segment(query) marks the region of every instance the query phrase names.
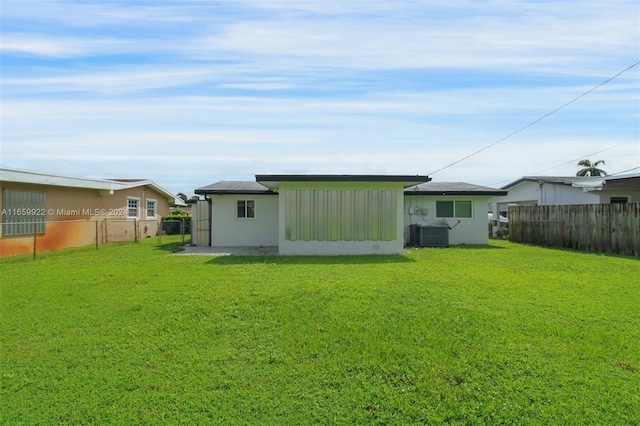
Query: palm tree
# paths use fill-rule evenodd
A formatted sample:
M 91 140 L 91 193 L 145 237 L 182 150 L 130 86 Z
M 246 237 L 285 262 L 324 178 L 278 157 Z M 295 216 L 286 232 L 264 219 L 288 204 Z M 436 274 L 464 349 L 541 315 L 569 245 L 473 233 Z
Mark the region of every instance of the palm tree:
M 582 167 L 584 167 L 577 172 L 576 176 L 606 176 L 606 172 L 598 167 L 600 164 L 605 165 L 605 160 L 599 160 L 593 163 L 591 163 L 588 159 L 584 159 L 579 161 L 577 165 Z

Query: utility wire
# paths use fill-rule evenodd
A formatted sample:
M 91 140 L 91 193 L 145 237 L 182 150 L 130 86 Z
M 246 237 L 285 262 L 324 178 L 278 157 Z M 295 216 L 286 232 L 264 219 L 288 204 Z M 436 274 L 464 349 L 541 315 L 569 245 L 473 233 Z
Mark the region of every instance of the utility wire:
M 517 130 L 498 140 L 464 157 L 437 170 L 427 174 L 430 176 L 448 168 L 476 155 L 521 132 L 573 103 L 596 90 L 600 87 L 604 85 L 618 77 L 629 70 L 639 65 L 640 61 L 639 61 L 626 68 L 615 75 L 595 86 L 586 92 L 583 93 L 572 100 L 566 103 Z
M 606 176 L 615 176 L 623 174 L 627 172 L 629 172 L 635 170 L 640 169 L 640 166 L 638 166 L 625 170 L 615 173 Z
M 589 154 L 584 155 L 578 158 L 541 170 L 525 174 L 528 176 L 535 176 L 545 171 L 549 170 L 569 164 L 571 164 L 583 159 L 617 147 L 628 143 L 630 142 L 623 142 Z M 492 187 L 499 185 L 506 182 L 511 182 L 515 179 L 509 179 L 501 181 L 488 185 Z

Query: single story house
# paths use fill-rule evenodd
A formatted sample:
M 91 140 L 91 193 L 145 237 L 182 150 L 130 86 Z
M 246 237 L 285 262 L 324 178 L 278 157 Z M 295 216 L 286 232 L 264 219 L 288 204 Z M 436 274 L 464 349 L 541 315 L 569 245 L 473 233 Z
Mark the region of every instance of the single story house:
M 640 173 L 622 174 L 614 176 L 594 177 L 574 182 L 572 186 L 581 189 L 587 194 L 597 194 L 599 197 L 599 204 L 630 203 L 635 203 L 640 202 Z
M 126 179 L 96 179 L 73 177 L 56 174 L 6 168 L 0 168 L 2 226 L 0 226 L 0 256 L 29 253 L 33 247 L 34 233 L 37 237 L 37 251 L 95 244 L 101 242 L 124 240 L 156 235 L 161 217 L 170 213 L 170 207 L 185 204 L 169 192 L 150 180 Z
M 490 196 L 505 195 L 506 191 L 460 183 L 431 183 L 429 176 L 393 175 L 256 175 L 256 181 L 222 181 L 196 189 L 195 193 L 206 197 L 194 206 L 192 233 L 192 244 L 218 246 L 278 246 L 279 253 L 285 255 L 393 254 L 402 252 L 406 243 L 411 243 L 411 226 L 447 228 L 448 244 L 486 244 L 488 239 L 487 224 L 487 207 Z
M 542 176 L 525 176 L 501 188 L 508 191 L 508 195 L 494 198 L 490 200 L 494 217 L 499 213 L 506 216 L 509 205 L 536 205 L 540 206 L 551 205 L 602 204 L 640 202 L 640 173 L 613 176 L 597 177 L 582 177 L 574 176 L 564 177 Z

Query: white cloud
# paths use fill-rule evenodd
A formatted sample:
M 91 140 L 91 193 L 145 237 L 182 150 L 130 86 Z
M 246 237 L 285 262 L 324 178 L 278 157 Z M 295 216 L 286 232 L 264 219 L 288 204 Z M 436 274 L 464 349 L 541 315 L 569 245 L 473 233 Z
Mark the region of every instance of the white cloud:
M 447 165 L 503 137 L 569 101 L 637 60 L 639 37 L 637 2 L 383 1 L 359 2 L 335 1 L 268 1 L 206 2 L 199 1 L 123 2 L 25 0 L 3 3 L 2 156 L 3 165 L 75 168 L 78 174 L 99 171 L 109 175 L 151 177 L 164 186 L 183 192 L 225 177 L 240 176 L 251 179 L 254 173 L 427 173 Z M 639 66 L 559 112 L 502 143 L 437 174 L 433 178 L 487 184 L 532 173 L 614 145 L 620 146 L 602 153 L 611 172 L 638 165 Z M 551 169 L 552 174 L 573 174 L 572 164 Z
M 85 28 L 91 28 L 114 25 L 120 25 L 128 27 L 143 27 L 151 25 L 189 23 L 208 20 L 206 15 L 201 12 L 212 8 L 199 1 L 192 2 L 188 0 L 155 2 L 137 2 L 133 0 L 127 0 L 122 2 L 112 1 L 106 2 L 98 0 L 21 0 L 19 1 L 4 1 L 2 5 L 3 20 L 22 21 L 27 21 L 66 27 Z
M 454 3 L 456 12 L 444 19 L 440 15 L 442 9 L 433 3 L 413 16 L 404 16 L 402 22 L 379 15 L 356 14 L 340 17 L 306 16 L 302 17 L 285 15 L 269 21 L 258 20 L 230 22 L 214 35 L 205 37 L 194 45 L 202 57 L 212 57 L 227 52 L 261 58 L 278 58 L 284 64 L 292 66 L 338 67 L 368 69 L 425 68 L 495 68 L 531 69 L 550 72 L 552 66 L 570 66 L 574 69 L 585 69 L 597 56 L 623 52 L 631 55 L 636 49 L 638 36 L 637 21 L 637 6 L 632 3 L 618 3 L 613 7 L 593 2 L 581 5 L 581 19 L 576 19 L 576 5 L 570 2 L 537 4 L 517 3 L 499 3 L 500 11 L 489 3 L 465 3 L 471 10 L 460 14 L 460 2 Z M 414 8 L 403 2 L 394 9 Z M 275 3 L 281 8 L 290 3 Z M 434 14 L 429 13 L 429 7 L 434 8 Z
M 78 37 L 63 35 L 51 35 L 35 33 L 18 33 L 4 32 L 0 48 L 3 52 L 54 58 L 77 58 L 108 55 L 118 55 L 138 53 L 161 52 L 165 54 L 175 51 L 171 46 L 170 40 L 154 39 L 137 39 L 133 40 L 125 38 L 109 37 L 97 35 Z

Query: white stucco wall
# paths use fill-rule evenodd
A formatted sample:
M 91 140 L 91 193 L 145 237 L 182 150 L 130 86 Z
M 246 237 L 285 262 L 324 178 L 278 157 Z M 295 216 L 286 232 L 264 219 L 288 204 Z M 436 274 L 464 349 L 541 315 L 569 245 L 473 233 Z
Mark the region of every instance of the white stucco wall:
M 409 225 L 413 224 L 428 225 L 441 225 L 445 222 L 454 229 L 449 230 L 449 245 L 470 244 L 488 244 L 488 217 L 487 215 L 489 196 L 460 196 L 406 195 L 404 203 L 404 211 L 403 215 L 405 224 L 404 231 L 404 238 L 408 244 L 410 240 L 409 233 Z M 444 219 L 436 217 L 436 201 L 457 201 L 455 200 L 468 201 L 472 201 L 472 218 L 448 218 Z M 417 206 L 422 210 L 426 209 L 426 214 L 409 214 L 410 206 L 414 211 Z
M 278 246 L 278 195 L 212 195 L 212 217 L 211 246 Z M 237 200 L 255 200 L 255 218 L 237 218 Z
M 279 254 L 284 255 L 349 255 L 372 254 L 395 254 L 402 253 L 404 246 L 403 199 L 403 184 L 398 182 L 281 182 L 279 188 L 279 206 L 281 213 L 279 219 Z M 391 190 L 396 192 L 395 218 L 395 237 L 389 241 L 376 240 L 372 241 L 319 241 L 315 240 L 309 241 L 289 241 L 286 236 L 285 209 L 285 198 L 282 194 L 289 190 L 313 190 L 318 189 L 327 190 Z

